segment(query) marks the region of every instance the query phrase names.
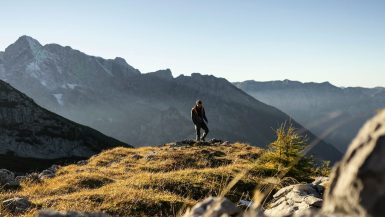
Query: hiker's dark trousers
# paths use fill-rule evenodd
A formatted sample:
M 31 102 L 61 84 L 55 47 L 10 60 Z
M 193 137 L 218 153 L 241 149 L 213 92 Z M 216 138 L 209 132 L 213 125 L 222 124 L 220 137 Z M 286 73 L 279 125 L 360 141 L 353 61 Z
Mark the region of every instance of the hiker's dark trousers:
M 196 133 L 196 140 L 199 141 L 202 139 L 203 140 L 205 139 L 209 131 L 208 127 L 207 127 L 206 123 L 202 122 L 204 123 L 197 124 L 195 125 Z M 201 129 L 205 130 L 204 131 L 204 133 L 201 139 Z

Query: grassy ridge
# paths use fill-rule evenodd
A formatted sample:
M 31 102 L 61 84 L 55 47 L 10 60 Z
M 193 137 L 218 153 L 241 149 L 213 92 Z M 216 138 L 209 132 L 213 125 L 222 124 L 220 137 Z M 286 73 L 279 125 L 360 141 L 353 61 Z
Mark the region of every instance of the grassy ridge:
M 21 190 L 13 192 L 6 192 L 0 193 L 0 201 L 17 196 L 25 196 L 38 206 L 22 216 L 34 216 L 38 210 L 45 209 L 87 211 L 103 211 L 115 216 L 177 216 L 187 208 L 192 206 L 200 200 L 210 195 L 220 195 L 231 180 L 244 170 L 251 171 L 243 177 L 224 195 L 236 203 L 241 199 L 251 199 L 255 188 L 262 182 L 267 182 L 266 176 L 271 176 L 271 170 L 263 165 L 255 164 L 262 153 L 262 149 L 245 144 L 236 144 L 205 146 L 174 147 L 169 144 L 161 147 L 125 148 L 116 148 L 105 151 L 89 159 L 86 165 L 69 165 L 59 169 L 56 177 L 39 182 L 23 181 Z M 2 214 L 12 216 L 2 210 Z

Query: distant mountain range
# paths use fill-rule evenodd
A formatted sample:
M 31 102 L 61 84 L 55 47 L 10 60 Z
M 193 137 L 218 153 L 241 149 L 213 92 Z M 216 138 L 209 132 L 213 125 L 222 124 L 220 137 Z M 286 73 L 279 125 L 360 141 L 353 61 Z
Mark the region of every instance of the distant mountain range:
M 371 88 L 351 87 L 345 88 L 337 87 L 327 82 L 323 83 L 303 83 L 296 81 L 285 80 L 283 81 L 260 82 L 254 81 L 248 81 L 235 83 L 235 85 L 258 100 L 275 107 L 283 111 L 291 116 L 301 124 L 313 132 L 319 137 L 325 139 L 325 141 L 332 144 L 342 152 L 344 152 L 364 122 L 375 114 L 377 110 L 385 108 L 385 88 L 380 87 L 376 88 Z
M 89 157 L 105 149 L 118 146 L 127 146 L 126 144 L 115 139 L 108 137 L 97 131 L 85 126 L 80 125 L 64 118 L 38 106 L 35 102 L 24 94 L 18 91 L 5 82 L 0 81 L 0 168 L 4 168 L 11 169 L 15 171 L 25 171 L 30 169 L 34 170 L 40 167 L 48 167 L 50 164 L 65 161 L 72 161 Z
M 35 100 L 39 104 L 52 111 L 72 120 L 92 127 L 106 134 L 136 146 L 155 145 L 177 140 L 194 137 L 194 131 L 190 116 L 191 108 L 197 98 L 202 99 L 205 105 L 211 131 L 209 137 L 214 137 L 232 141 L 243 141 L 259 146 L 265 146 L 275 139 L 274 130 L 283 122 L 290 120 L 296 128 L 303 128 L 288 115 L 273 107 L 265 104 L 255 99 L 236 87 L 225 79 L 201 75 L 197 73 L 187 76 L 181 76 L 174 78 L 170 70 L 161 70 L 153 73 L 143 74 L 128 64 L 121 57 L 110 60 L 87 55 L 71 48 L 53 44 L 42 45 L 36 40 L 27 36 L 22 36 L 13 44 L 6 48 L 4 52 L 0 54 L 0 79 L 6 81 Z M 320 140 L 320 144 L 313 149 L 312 153 L 320 158 L 335 161 L 341 157 L 341 153 L 328 144 Z M 318 139 L 305 128 L 303 132 L 313 141 Z

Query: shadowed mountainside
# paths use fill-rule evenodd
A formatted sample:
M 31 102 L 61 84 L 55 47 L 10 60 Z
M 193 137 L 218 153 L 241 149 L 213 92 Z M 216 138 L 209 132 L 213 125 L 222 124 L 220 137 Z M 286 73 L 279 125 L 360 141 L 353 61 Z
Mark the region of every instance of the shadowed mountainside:
M 38 106 L 33 100 L 4 82 L 0 81 L 0 163 L 0 168 L 6 168 L 17 171 L 35 170 L 52 163 L 61 162 L 72 162 L 79 159 L 89 157 L 105 149 L 120 146 L 127 146 L 126 144 L 117 140 L 104 135 L 101 133 L 88 127 L 75 123 Z

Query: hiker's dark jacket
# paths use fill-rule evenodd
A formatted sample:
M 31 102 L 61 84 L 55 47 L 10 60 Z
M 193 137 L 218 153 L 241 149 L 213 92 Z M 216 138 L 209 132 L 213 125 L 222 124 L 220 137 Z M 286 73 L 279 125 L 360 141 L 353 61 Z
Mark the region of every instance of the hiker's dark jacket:
M 199 126 L 200 125 L 204 123 L 204 119 L 207 123 L 208 122 L 205 112 L 204 108 L 203 107 L 199 108 L 196 106 L 192 108 L 191 115 L 192 120 L 194 124 Z

